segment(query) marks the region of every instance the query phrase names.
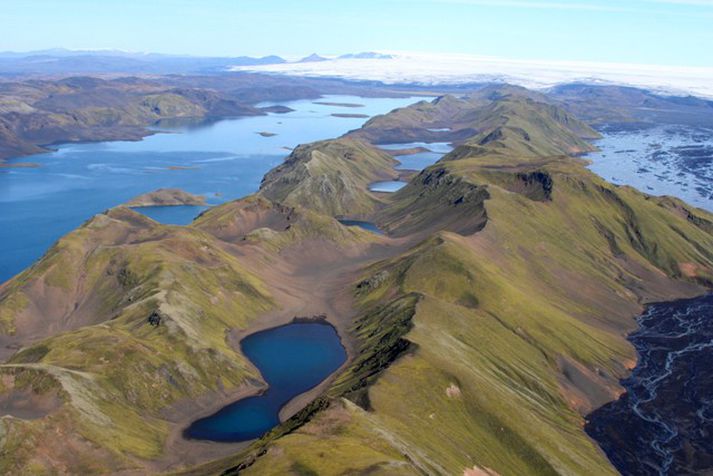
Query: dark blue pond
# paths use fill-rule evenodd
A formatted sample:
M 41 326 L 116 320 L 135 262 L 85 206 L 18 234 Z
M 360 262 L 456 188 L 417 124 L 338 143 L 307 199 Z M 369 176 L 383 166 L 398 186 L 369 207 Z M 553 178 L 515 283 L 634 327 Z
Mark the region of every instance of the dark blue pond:
M 346 361 L 347 355 L 334 328 L 326 323 L 295 323 L 259 332 L 246 337 L 241 342 L 242 351 L 260 371 L 269 388 L 261 395 L 245 398 L 227 406 L 211 416 L 198 420 L 186 429 L 184 434 L 187 438 L 227 442 L 239 442 L 257 438 L 279 424 L 279 413 L 282 407 L 295 397 L 313 388 L 335 371 Z
M 375 233 L 379 234 L 383 234 L 385 233 L 374 224 L 375 223 L 365 221 L 355 220 L 341 219 L 337 221 L 346 226 L 356 226 L 365 230 Z

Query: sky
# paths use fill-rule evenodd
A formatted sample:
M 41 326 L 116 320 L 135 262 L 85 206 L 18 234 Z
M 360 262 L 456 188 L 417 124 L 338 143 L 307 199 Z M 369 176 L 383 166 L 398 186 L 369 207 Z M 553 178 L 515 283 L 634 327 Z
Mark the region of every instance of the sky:
M 257 56 L 276 54 L 293 58 L 315 52 L 328 55 L 364 51 L 406 51 L 459 53 L 532 60 L 585 61 L 713 67 L 713 0 L 367 0 L 0 0 L 0 19 L 3 31 L 0 37 L 0 51 L 25 51 L 60 47 L 72 49 L 112 49 L 206 56 Z

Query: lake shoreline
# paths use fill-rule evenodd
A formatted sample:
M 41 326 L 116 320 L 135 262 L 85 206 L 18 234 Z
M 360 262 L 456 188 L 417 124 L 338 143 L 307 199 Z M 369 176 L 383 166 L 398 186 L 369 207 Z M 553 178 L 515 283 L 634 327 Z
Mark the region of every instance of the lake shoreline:
M 333 329 L 337 337 L 339 344 L 345 352 L 346 359 L 338 368 L 328 375 L 320 382 L 297 395 L 281 406 L 278 412 L 280 423 L 283 423 L 314 399 L 311 394 L 318 393 L 317 389 L 325 389 L 334 379 L 350 362 L 350 357 L 342 337 L 336 327 L 330 323 L 325 315 L 305 317 L 296 316 L 286 323 L 249 333 L 242 337 L 238 344 L 241 355 L 246 355 L 243 348 L 243 343 L 247 338 L 270 332 L 296 324 L 311 324 L 328 326 Z M 251 367 L 259 373 L 263 385 L 258 387 L 239 392 L 236 399 L 209 414 L 195 417 L 189 426 L 183 429 L 182 438 L 188 441 L 199 441 L 219 443 L 249 443 L 259 438 L 242 441 L 230 442 L 205 438 L 198 438 L 190 436 L 189 432 L 191 424 L 214 415 L 227 407 L 237 403 L 249 397 L 261 396 L 270 388 L 260 370 L 251 359 L 246 358 Z
M 197 399 L 175 403 L 167 413 L 179 412 L 185 414 L 187 409 L 180 407 L 195 406 L 199 407 L 196 412 L 175 420 L 175 425 L 165 442 L 163 458 L 156 461 L 154 466 L 157 471 L 177 470 L 183 467 L 199 464 L 208 460 L 229 456 L 250 447 L 258 438 L 237 442 L 192 438 L 186 434 L 189 427 L 195 422 L 215 414 L 224 408 L 247 398 L 264 394 L 270 388 L 265 382 L 260 371 L 248 357 L 245 362 L 261 377 L 259 381 L 252 380 L 231 391 L 224 392 L 218 391 L 203 395 Z M 252 326 L 237 332 L 240 336 L 236 343 L 236 337 L 227 337 L 233 350 L 243 355 L 240 343 L 246 337 L 284 327 L 297 323 L 311 323 L 330 326 L 334 329 L 340 343 L 346 354 L 345 362 L 318 384 L 293 398 L 281 407 L 278 415 L 281 425 L 329 388 L 339 374 L 348 368 L 354 360 L 354 353 L 346 338 L 327 316 L 317 316 L 306 318 L 294 316 L 290 321 L 278 323 L 270 322 L 265 325 Z M 188 459 L 184 455 L 191 455 Z

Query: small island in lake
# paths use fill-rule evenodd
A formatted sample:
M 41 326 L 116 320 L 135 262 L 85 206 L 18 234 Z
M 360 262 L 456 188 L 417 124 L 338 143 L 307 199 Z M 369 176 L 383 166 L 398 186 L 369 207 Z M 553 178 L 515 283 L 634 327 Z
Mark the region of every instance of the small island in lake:
M 197 195 L 175 188 L 167 188 L 165 189 L 160 189 L 140 195 L 127 202 L 125 206 L 136 208 L 142 207 L 165 206 L 180 206 L 184 205 L 197 206 L 202 206 L 206 205 L 206 200 L 204 196 Z
M 269 106 L 258 108 L 262 111 L 267 113 L 284 114 L 295 111 L 291 108 L 283 105 L 272 105 L 274 106 Z
M 331 115 L 332 117 L 343 118 L 368 118 L 371 116 L 364 114 L 360 114 L 340 113 L 332 113 Z
M 0 168 L 39 168 L 40 164 L 32 162 L 18 162 L 14 163 L 0 163 Z
M 183 170 L 191 170 L 199 168 L 195 166 L 187 166 L 173 165 L 171 166 L 166 167 L 166 170 L 176 171 Z
M 265 131 L 260 131 L 256 133 L 263 137 L 272 137 L 277 135 L 276 133 Z
M 363 104 L 343 102 L 334 102 L 320 101 L 316 101 L 318 102 L 313 102 L 313 104 L 337 107 L 341 107 L 356 108 L 365 107 L 365 105 Z

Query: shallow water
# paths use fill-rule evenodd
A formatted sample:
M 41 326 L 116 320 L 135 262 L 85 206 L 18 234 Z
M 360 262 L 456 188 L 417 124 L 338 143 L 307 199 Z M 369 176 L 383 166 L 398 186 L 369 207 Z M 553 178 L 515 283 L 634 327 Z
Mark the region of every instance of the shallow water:
M 678 197 L 695 206 L 713 211 L 713 130 L 675 125 L 677 126 L 661 126 L 643 130 L 631 130 L 604 132 L 604 137 L 594 143 L 601 150 L 590 154 L 585 157 L 593 161 L 590 168 L 599 175 L 615 184 L 624 184 L 633 186 L 644 192 L 655 195 L 670 195 Z
M 343 109 L 336 106 L 314 104 L 311 99 L 281 103 L 295 110 L 291 113 L 239 118 L 199 124 L 162 123 L 159 130 L 174 132 L 156 134 L 136 142 L 123 141 L 62 145 L 54 152 L 15 159 L 8 162 L 32 162 L 40 164 L 38 168 L 0 168 L 0 241 L 4 249 L 0 257 L 0 284 L 37 260 L 58 238 L 74 229 L 95 214 L 125 202 L 138 195 L 161 188 L 174 187 L 207 197 L 210 206 L 244 196 L 256 191 L 264 174 L 284 160 L 290 149 L 300 144 L 339 136 L 362 125 L 365 119 L 333 118 L 330 114 Z M 415 102 L 421 98 L 365 98 L 346 96 L 329 96 L 322 99 L 331 102 L 357 102 L 365 105 L 359 111 L 369 115 L 380 114 Z M 198 207 L 176 207 L 172 209 L 138 209 L 143 213 L 168 223 L 185 224 L 202 210 Z M 257 132 L 273 132 L 276 136 L 264 137 Z M 260 106 L 272 105 L 277 103 L 264 103 Z
M 602 407 L 589 415 L 585 429 L 590 436 L 598 442 L 616 468 L 624 475 L 689 474 L 713 471 L 713 294 L 697 298 L 653 305 L 638 319 L 640 328 L 628 337 L 638 352 L 638 362 L 630 377 L 621 382 L 627 391 L 621 398 Z
M 245 398 L 227 406 L 211 416 L 195 421 L 184 433 L 187 438 L 229 442 L 245 441 L 259 437 L 279 423 L 279 410 L 295 397 L 316 386 L 341 366 L 346 360 L 347 355 L 334 328 L 326 323 L 295 323 L 252 334 L 241 341 L 241 350 L 259 370 L 269 387 L 262 395 Z

